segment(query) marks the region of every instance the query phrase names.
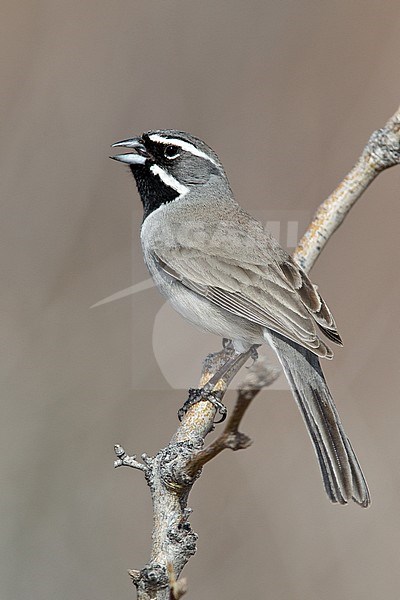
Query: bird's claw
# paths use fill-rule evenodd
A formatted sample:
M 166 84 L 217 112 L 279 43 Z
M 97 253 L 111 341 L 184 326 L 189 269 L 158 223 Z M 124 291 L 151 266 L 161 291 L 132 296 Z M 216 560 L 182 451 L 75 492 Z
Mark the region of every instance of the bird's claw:
M 184 416 L 191 407 L 195 404 L 201 401 L 208 400 L 215 407 L 217 412 L 221 417 L 218 421 L 214 421 L 214 425 L 222 422 L 226 419 L 227 413 L 227 409 L 224 404 L 220 400 L 218 392 L 209 391 L 203 388 L 189 388 L 189 394 L 188 398 L 182 407 L 178 410 L 178 418 L 180 422 Z
M 258 359 L 259 357 L 258 352 L 257 348 L 258 350 L 259 345 L 252 345 L 250 349 L 250 357 L 252 361 L 252 364 L 245 368 L 249 369 L 252 368 L 255 363 Z

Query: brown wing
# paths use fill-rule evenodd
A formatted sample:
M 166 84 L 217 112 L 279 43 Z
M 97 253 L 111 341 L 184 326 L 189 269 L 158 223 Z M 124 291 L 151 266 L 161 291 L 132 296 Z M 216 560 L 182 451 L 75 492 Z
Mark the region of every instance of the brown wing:
M 206 253 L 197 247 L 187 247 L 180 245 L 161 252 L 158 248 L 156 255 L 159 265 L 163 271 L 186 287 L 227 311 L 250 321 L 278 332 L 322 357 L 331 358 L 333 354 L 329 347 L 321 340 L 317 332 L 317 326 L 335 343 L 342 344 L 332 314 L 324 301 L 308 278 L 287 254 L 283 260 L 266 261 L 263 265 L 244 262 L 237 257 L 228 257 L 225 248 L 223 257 Z

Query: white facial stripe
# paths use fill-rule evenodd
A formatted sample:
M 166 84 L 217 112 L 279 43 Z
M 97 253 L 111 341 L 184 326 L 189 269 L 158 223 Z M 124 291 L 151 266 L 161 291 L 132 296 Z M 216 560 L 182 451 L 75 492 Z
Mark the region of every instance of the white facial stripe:
M 178 193 L 180 197 L 183 197 L 190 189 L 183 185 L 176 179 L 157 165 L 153 165 L 149 168 L 151 172 L 156 175 L 169 187 L 173 189 Z
M 149 136 L 150 140 L 168 145 L 172 145 L 177 146 L 190 153 L 205 159 L 209 161 L 214 165 L 218 166 L 216 161 L 205 153 L 198 149 L 190 143 L 179 139 L 171 138 L 165 138 L 157 134 L 153 134 Z

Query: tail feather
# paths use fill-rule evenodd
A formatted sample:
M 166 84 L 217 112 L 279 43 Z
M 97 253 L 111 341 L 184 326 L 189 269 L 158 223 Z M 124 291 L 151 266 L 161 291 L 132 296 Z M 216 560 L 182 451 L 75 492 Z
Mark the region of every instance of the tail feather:
M 317 455 L 326 492 L 332 502 L 345 504 L 351 499 L 363 507 L 367 507 L 370 503 L 370 497 L 368 487 L 356 456 L 350 442 L 345 433 L 332 397 L 330 393 L 320 366 L 318 357 L 310 351 L 275 332 L 269 330 L 264 333 L 279 358 L 305 422 Z

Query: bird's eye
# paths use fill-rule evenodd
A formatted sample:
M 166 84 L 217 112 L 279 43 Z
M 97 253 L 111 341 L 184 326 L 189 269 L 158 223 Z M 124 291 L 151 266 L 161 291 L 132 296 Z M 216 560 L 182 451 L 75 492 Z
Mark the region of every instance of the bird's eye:
M 164 156 L 169 159 L 172 159 L 176 158 L 181 154 L 180 149 L 173 145 L 167 145 L 164 150 Z

